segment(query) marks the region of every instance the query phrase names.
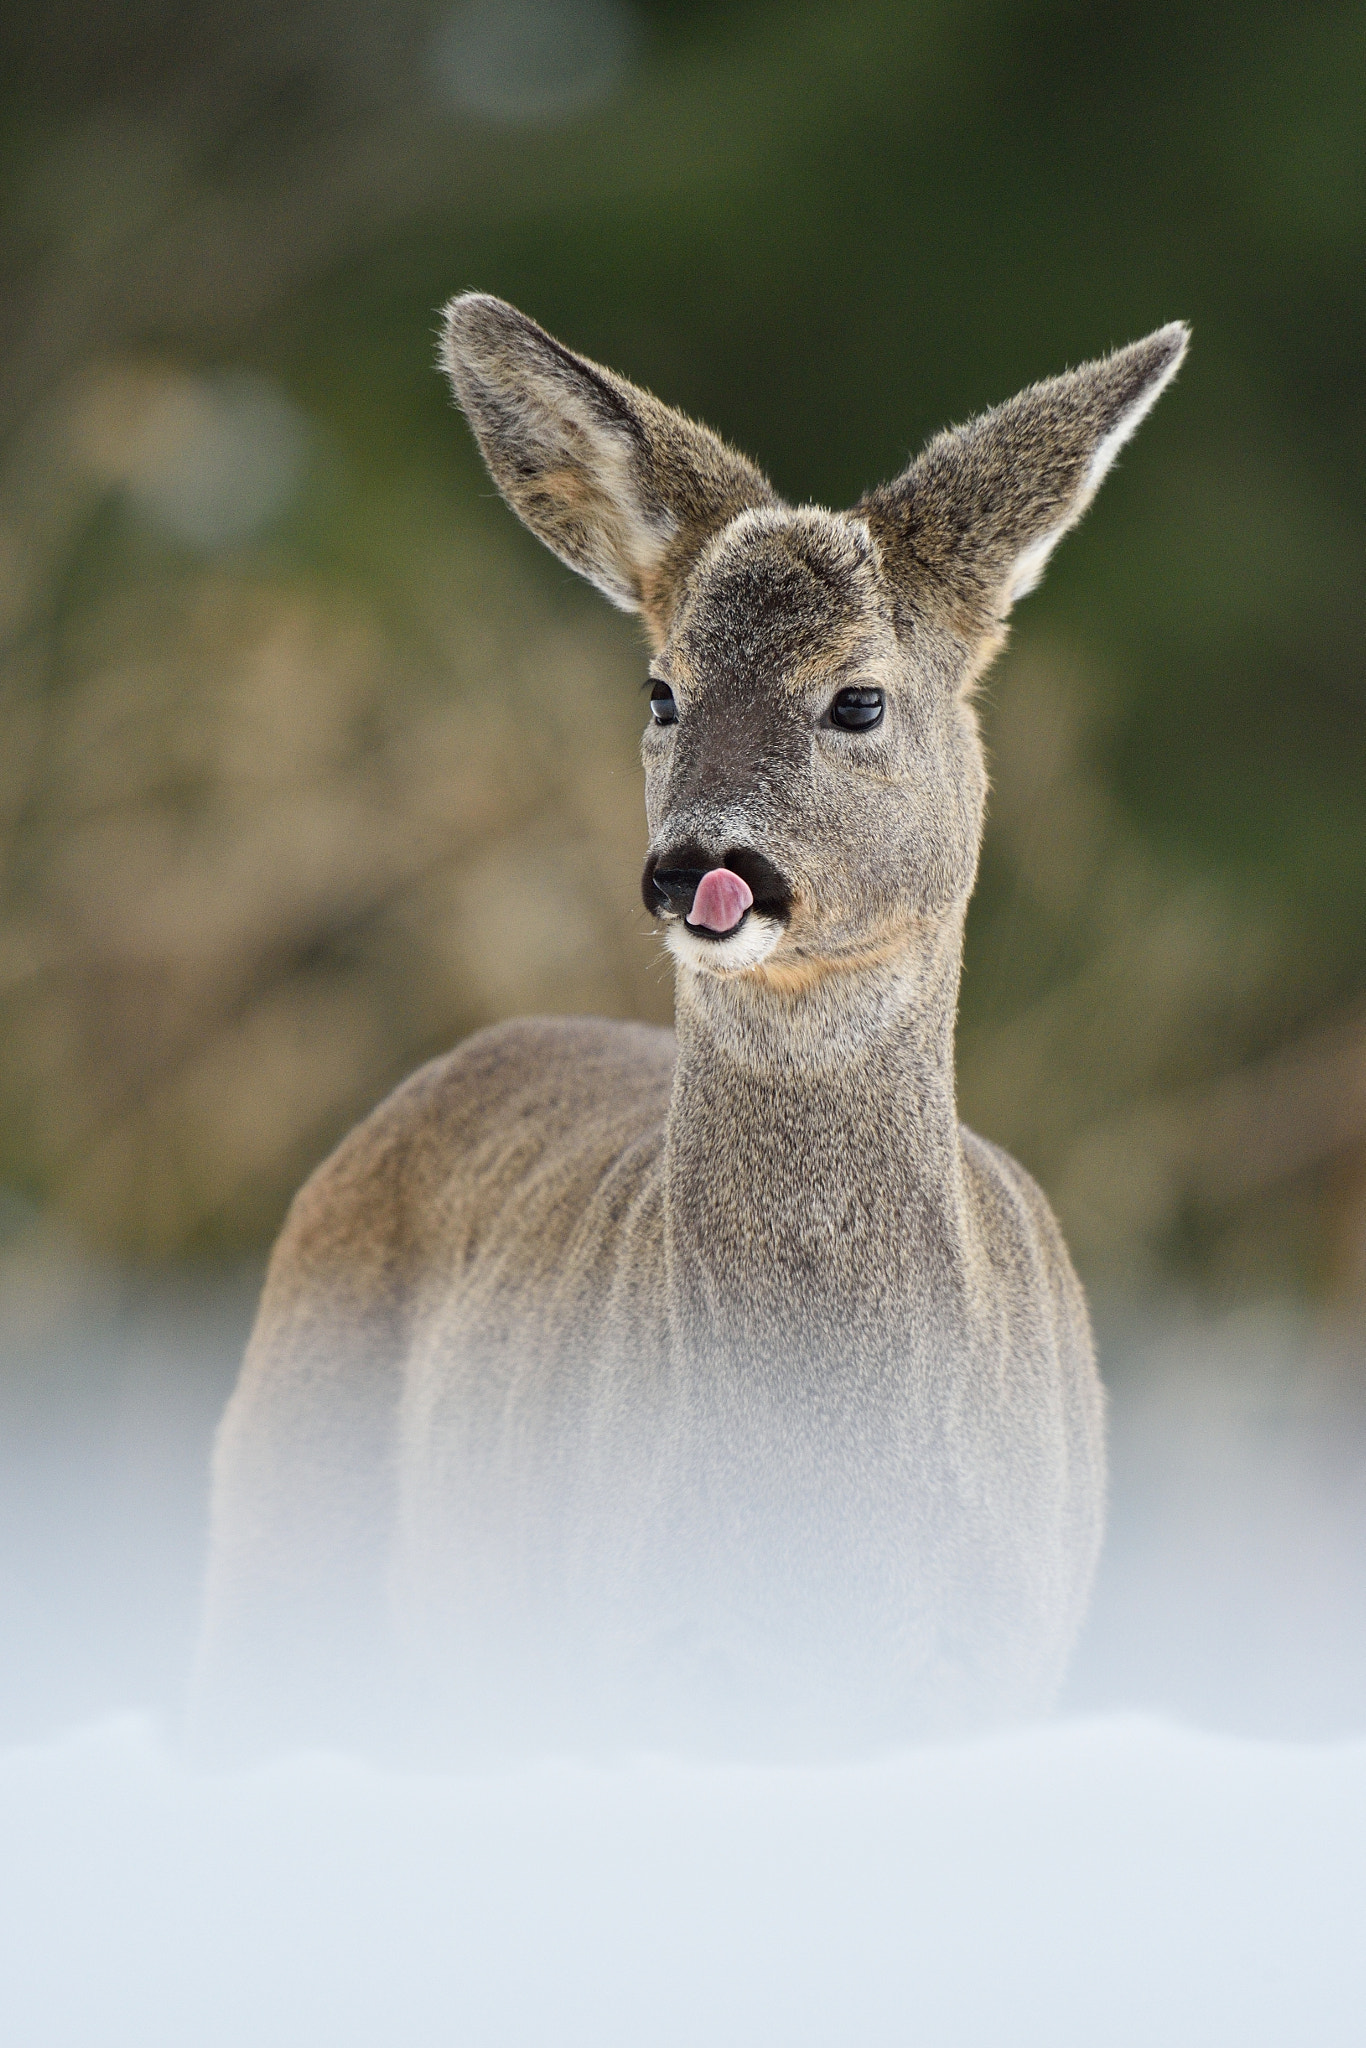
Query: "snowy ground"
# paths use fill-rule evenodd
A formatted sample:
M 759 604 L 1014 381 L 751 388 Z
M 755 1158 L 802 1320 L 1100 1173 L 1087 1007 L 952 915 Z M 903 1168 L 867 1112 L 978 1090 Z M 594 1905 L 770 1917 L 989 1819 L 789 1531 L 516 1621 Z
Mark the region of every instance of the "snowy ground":
M 207 1442 L 250 1308 L 250 1283 L 206 1302 L 186 1293 L 134 1300 L 99 1286 L 54 1309 L 11 1292 L 0 1330 L 0 2045 L 9 2048 L 557 2048 L 768 2048 L 1072 2048 L 1359 2048 L 1366 2032 L 1366 1413 L 1360 1362 L 1282 1313 L 1165 1327 L 1108 1348 L 1116 1490 L 1107 1558 L 1062 1721 L 1005 1737 L 826 1769 L 723 1768 L 644 1757 L 610 1767 L 553 1762 L 477 1778 L 386 1776 L 343 1758 L 309 1757 L 232 1777 L 194 1775 L 168 1741 L 195 1611 Z
M 1366 2017 L 1366 1743 L 1296 1748 L 1190 1735 L 1148 1720 L 1107 1717 L 859 1766 L 816 1770 L 703 1768 L 648 1758 L 608 1769 L 554 1763 L 478 1780 L 385 1777 L 340 1759 L 310 1758 L 232 1778 L 195 1778 L 170 1759 L 144 1720 L 119 1721 L 0 1759 L 0 2037 L 17 2048 L 429 2048 L 491 2044 L 655 2048 L 701 2044 L 925 2044 L 925 2048 L 1223 2048 L 1359 2048 Z

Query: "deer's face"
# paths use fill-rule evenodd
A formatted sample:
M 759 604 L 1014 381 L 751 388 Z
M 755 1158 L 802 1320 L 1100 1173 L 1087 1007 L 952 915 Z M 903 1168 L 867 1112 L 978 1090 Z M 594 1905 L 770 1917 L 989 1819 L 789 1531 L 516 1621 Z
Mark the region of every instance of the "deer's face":
M 863 521 L 853 516 L 774 509 L 741 514 L 711 543 L 690 577 L 652 670 L 651 720 L 643 739 L 650 845 L 642 891 L 677 960 L 698 972 L 731 976 L 758 973 L 781 986 L 866 960 L 903 941 L 910 927 L 967 895 L 976 867 L 986 780 L 975 720 L 959 689 L 969 652 L 948 630 L 908 620 L 885 581 L 879 551 Z

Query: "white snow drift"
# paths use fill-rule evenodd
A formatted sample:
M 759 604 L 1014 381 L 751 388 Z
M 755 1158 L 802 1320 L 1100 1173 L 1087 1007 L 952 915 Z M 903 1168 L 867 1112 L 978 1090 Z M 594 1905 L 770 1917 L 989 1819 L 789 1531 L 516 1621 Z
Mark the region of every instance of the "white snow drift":
M 815 1769 L 708 1767 L 644 1758 L 613 1768 L 554 1762 L 481 1777 L 391 1777 L 337 1757 L 307 1757 L 230 1777 L 195 1776 L 176 1761 L 146 1720 L 123 1720 L 0 1758 L 0 2038 L 18 2048 L 482 2048 L 511 2043 L 546 2048 L 764 2048 L 1035 2048 L 1249 2048 L 1359 2043 L 1366 2017 L 1366 1742 L 1307 1748 L 1207 1739 L 1137 1718 L 1070 1723 L 863 1764 Z

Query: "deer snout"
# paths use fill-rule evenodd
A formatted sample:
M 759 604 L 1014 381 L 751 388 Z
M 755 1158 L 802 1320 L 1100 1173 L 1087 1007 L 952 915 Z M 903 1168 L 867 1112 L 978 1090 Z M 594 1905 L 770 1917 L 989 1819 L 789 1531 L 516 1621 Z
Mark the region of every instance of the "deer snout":
M 664 914 L 683 916 L 689 925 L 717 935 L 726 935 L 737 927 L 753 903 L 753 892 L 741 876 L 723 865 L 703 871 L 692 869 L 656 869 L 653 879 L 654 893 Z
M 791 911 L 792 889 L 784 876 L 767 857 L 750 848 L 735 848 L 718 855 L 695 844 L 656 851 L 646 862 L 641 888 L 646 907 L 654 916 L 681 918 L 702 936 L 727 936 L 737 929 L 751 908 L 767 918 L 786 924 Z

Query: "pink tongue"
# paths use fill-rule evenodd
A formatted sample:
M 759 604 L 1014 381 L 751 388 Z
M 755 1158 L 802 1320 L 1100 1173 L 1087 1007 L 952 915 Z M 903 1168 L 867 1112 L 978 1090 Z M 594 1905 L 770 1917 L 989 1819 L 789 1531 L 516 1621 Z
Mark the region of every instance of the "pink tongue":
M 754 901 L 752 891 L 741 877 L 723 866 L 705 873 L 698 886 L 686 921 L 693 926 L 700 925 L 717 932 L 727 932 L 735 926 Z

